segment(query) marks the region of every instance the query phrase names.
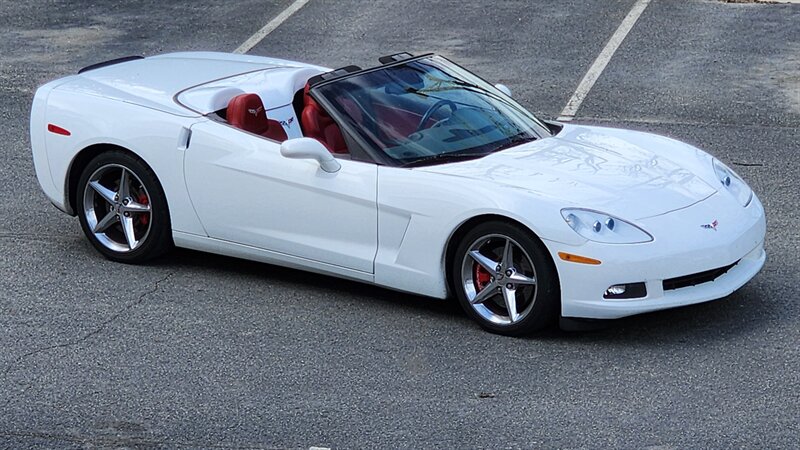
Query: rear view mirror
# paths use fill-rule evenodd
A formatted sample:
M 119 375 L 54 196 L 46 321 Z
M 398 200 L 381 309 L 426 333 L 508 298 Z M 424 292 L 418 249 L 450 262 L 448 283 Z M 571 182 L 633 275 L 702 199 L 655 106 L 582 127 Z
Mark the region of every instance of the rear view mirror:
M 496 88 L 506 95 L 510 97 L 512 97 L 512 95 L 511 91 L 506 85 L 498 83 L 499 84 L 495 84 L 495 88 Z
M 280 147 L 281 155 L 287 158 L 296 159 L 313 159 L 317 161 L 323 171 L 330 173 L 335 173 L 342 167 L 339 163 L 327 149 L 324 145 L 315 139 L 303 137 L 287 140 L 282 143 Z

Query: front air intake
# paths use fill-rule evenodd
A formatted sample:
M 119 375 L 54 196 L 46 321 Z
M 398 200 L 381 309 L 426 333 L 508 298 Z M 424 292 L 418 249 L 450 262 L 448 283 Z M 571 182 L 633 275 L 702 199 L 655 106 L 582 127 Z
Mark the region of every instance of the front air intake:
M 736 265 L 740 261 L 737 261 L 730 265 L 693 274 L 663 280 L 663 288 L 665 291 L 678 289 L 697 285 L 713 281 L 727 272 Z

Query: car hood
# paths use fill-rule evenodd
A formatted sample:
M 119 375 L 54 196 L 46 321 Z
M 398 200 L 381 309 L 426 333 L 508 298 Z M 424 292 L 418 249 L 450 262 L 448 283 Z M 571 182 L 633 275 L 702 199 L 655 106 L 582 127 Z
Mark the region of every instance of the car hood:
M 710 184 L 712 168 L 710 156 L 688 145 L 660 136 L 640 132 L 596 127 L 565 125 L 561 132 L 557 135 L 498 152 L 479 159 L 415 169 L 523 189 L 559 201 L 566 207 L 571 206 L 595 209 L 627 219 L 643 219 L 683 208 L 703 200 L 715 193 L 716 189 Z

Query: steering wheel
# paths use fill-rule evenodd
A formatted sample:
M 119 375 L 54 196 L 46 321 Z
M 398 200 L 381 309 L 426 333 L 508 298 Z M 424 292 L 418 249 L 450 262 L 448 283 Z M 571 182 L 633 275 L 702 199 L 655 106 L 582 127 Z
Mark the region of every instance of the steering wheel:
M 457 105 L 452 101 L 443 99 L 438 101 L 434 104 L 425 112 L 420 121 L 418 126 L 415 131 L 415 133 L 420 131 L 425 128 L 425 125 L 430 119 L 442 106 L 447 106 L 451 109 L 451 113 L 457 109 Z

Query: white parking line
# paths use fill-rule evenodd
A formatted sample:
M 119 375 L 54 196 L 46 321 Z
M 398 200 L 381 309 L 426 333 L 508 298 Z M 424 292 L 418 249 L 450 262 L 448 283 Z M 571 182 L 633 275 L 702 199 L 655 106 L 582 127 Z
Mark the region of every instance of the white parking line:
M 268 35 L 311 0 L 296 0 L 288 7 L 270 21 L 233 51 L 233 53 L 243 54 L 247 52 L 264 39 Z
M 612 57 L 645 9 L 652 0 L 638 0 L 624 19 L 598 56 L 581 81 L 576 90 L 563 110 L 557 120 L 560 121 L 571 121 L 575 116 L 582 103 L 602 73 Z

